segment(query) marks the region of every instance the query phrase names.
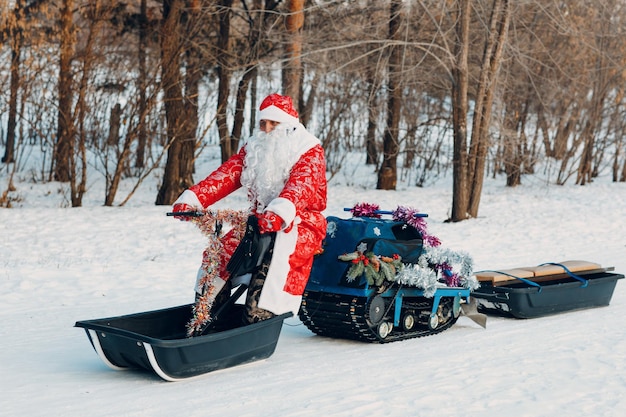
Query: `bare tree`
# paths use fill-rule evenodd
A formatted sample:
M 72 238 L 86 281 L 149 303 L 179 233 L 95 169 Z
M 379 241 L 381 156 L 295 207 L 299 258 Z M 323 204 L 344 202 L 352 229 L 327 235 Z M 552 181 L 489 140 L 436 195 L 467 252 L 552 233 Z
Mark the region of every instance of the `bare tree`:
M 251 83 L 256 80 L 258 73 L 258 66 L 264 52 L 267 48 L 267 35 L 265 29 L 265 25 L 268 15 L 266 12 L 263 0 L 253 0 L 251 4 L 251 8 L 246 8 L 247 21 L 248 25 L 247 46 L 247 54 L 244 54 L 241 64 L 244 68 L 238 86 L 236 94 L 234 118 L 231 136 L 230 146 L 232 154 L 239 148 L 239 142 L 242 136 L 245 114 L 246 100 Z M 256 89 L 253 89 L 251 102 L 250 121 L 251 130 L 255 125 L 256 109 Z M 269 4 L 265 4 L 269 7 L 276 7 L 275 5 Z
M 615 12 L 615 1 L 608 0 L 587 13 L 587 16 L 593 16 L 591 25 L 595 29 L 592 44 L 591 57 L 594 67 L 591 83 L 591 96 L 587 107 L 588 111 L 582 134 L 583 148 L 577 173 L 576 183 L 582 185 L 591 182 L 597 174 L 597 167 L 593 167 L 597 152 L 602 152 L 602 145 L 598 141 L 598 137 L 605 128 L 603 114 L 608 96 L 614 88 L 624 82 L 622 64 L 617 57 L 611 56 L 614 48 L 619 47 L 611 39 L 616 36 L 620 36 L 620 30 L 614 30 L 615 20 L 611 18 Z
M 221 153 L 221 158 L 223 162 L 230 158 L 236 151 L 230 135 L 227 116 L 233 65 L 231 53 L 231 46 L 232 40 L 230 39 L 231 19 L 233 0 L 219 0 L 217 13 L 219 24 L 219 28 L 217 44 L 217 55 L 216 57 L 218 64 L 216 69 L 219 81 L 218 88 L 218 94 L 216 118 L 217 127 L 220 139 Z
M 387 121 L 383 138 L 383 159 L 378 174 L 377 189 L 391 190 L 395 190 L 397 181 L 397 159 L 399 151 L 399 129 L 400 115 L 402 103 L 402 58 L 403 52 L 399 44 L 402 39 L 401 28 L 404 17 L 403 10 L 403 1 L 399 0 L 392 0 L 390 3 L 389 34 L 390 44 L 387 87 L 388 92 L 387 103 Z
M 494 0 L 492 8 L 488 35 L 480 71 L 480 78 L 478 87 L 472 126 L 472 137 L 470 145 L 469 164 L 469 177 L 470 197 L 468 214 L 472 217 L 477 217 L 482 190 L 485 168 L 486 155 L 489 148 L 489 132 L 494 94 L 497 86 L 497 76 L 502 57 L 502 53 L 506 40 L 511 13 L 510 8 L 510 0 Z
M 25 17 L 25 4 L 24 0 L 16 0 L 14 7 L 13 17 L 9 20 L 8 27 L 9 37 L 11 41 L 10 87 L 9 107 L 7 129 L 5 153 L 2 159 L 2 163 L 10 163 L 15 162 L 14 156 L 15 140 L 16 121 L 18 101 L 18 91 L 20 84 L 20 59 L 23 42 L 23 28 Z
M 378 84 L 376 80 L 376 74 L 373 68 L 369 67 L 367 70 L 367 74 L 366 81 L 369 94 L 367 102 L 367 113 L 368 117 L 365 144 L 366 161 L 364 162 L 368 165 L 376 165 L 378 158 L 378 153 L 376 137 L 378 126 L 378 116 L 377 107 L 375 104 L 375 99 L 377 95 L 378 88 Z
M 287 0 L 287 14 L 285 18 L 285 56 L 282 71 L 282 81 L 284 94 L 290 96 L 296 104 L 300 99 L 302 65 L 301 61 L 302 47 L 302 31 L 304 23 L 304 0 Z
M 147 64 L 146 51 L 148 47 L 148 28 L 147 5 L 147 0 L 140 0 L 139 24 L 138 45 L 137 52 L 138 66 L 137 89 L 138 91 L 137 98 L 139 110 L 139 124 L 135 165 L 138 168 L 143 168 L 145 164 L 145 160 L 146 148 L 148 144 L 148 139 L 146 121 L 148 105 L 147 102 Z
M 69 182 L 71 173 L 70 159 L 74 149 L 75 129 L 72 112 L 74 94 L 72 84 L 73 79 L 72 74 L 72 63 L 75 45 L 75 39 L 73 18 L 74 0 L 63 0 L 61 11 L 59 72 L 58 89 L 58 97 L 57 138 L 54 160 L 55 162 L 55 179 L 62 182 Z
M 184 42 L 185 37 L 183 21 L 184 16 L 185 0 L 164 0 L 163 11 L 163 21 L 161 31 L 161 84 L 164 95 L 164 103 L 167 123 L 168 153 L 163 179 L 156 201 L 156 205 L 167 205 L 173 203 L 178 196 L 187 188 L 193 184 L 193 154 L 195 143 L 195 128 L 198 122 L 193 119 L 195 115 L 186 113 L 185 102 L 182 86 L 185 82 L 181 69 L 182 65 L 182 57 L 185 51 Z M 195 76 L 192 71 L 191 76 Z
M 455 29 L 456 27 L 455 58 L 453 70 L 452 98 L 454 139 L 453 164 L 453 195 L 451 216 L 450 220 L 455 222 L 467 219 L 469 214 L 468 167 L 467 142 L 469 70 L 468 64 L 469 54 L 470 4 L 472 0 L 458 0 L 456 4 L 457 8 Z

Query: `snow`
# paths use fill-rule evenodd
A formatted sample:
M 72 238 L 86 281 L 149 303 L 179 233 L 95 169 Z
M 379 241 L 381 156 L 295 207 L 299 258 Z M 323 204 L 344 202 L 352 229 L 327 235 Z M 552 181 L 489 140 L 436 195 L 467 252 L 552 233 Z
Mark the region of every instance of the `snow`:
M 164 216 L 170 207 L 153 206 L 157 181 L 153 178 L 145 183 L 125 207 L 101 207 L 100 182 L 92 183 L 83 208 L 59 208 L 66 200 L 60 184 L 36 184 L 15 180 L 20 200 L 13 209 L 0 209 L 0 402 L 3 416 L 240 416 L 556 416 L 619 416 L 626 407 L 626 328 L 622 323 L 626 308 L 626 283 L 618 281 L 610 306 L 533 319 L 521 320 L 489 316 L 485 330 L 464 316 L 450 329 L 431 337 L 379 345 L 314 336 L 297 318 L 286 319 L 275 353 L 268 359 L 179 382 L 167 382 L 147 372 L 111 370 L 98 358 L 82 329 L 73 327 L 76 321 L 147 311 L 192 302 L 195 277 L 205 240 L 195 226 Z M 400 187 L 398 191 L 378 191 L 334 178 L 329 191 L 327 215 L 346 216 L 343 208 L 362 202 L 376 203 L 388 211 L 405 204 L 429 214 L 429 231 L 441 238 L 444 247 L 471 253 L 476 270 L 519 267 L 575 259 L 589 260 L 626 273 L 626 183 L 612 183 L 605 176 L 586 186 L 555 186 L 536 176 L 527 176 L 519 188 L 505 188 L 503 178 L 486 180 L 478 219 L 452 224 L 446 223 L 452 199 L 449 177 L 427 188 Z M 236 194 L 219 203 L 216 208 L 245 208 L 244 195 Z M 365 169 L 349 178 L 370 185 L 375 175 Z M 216 160 L 205 160 L 196 177 L 209 172 Z M 7 177 L 0 175 L 3 188 Z

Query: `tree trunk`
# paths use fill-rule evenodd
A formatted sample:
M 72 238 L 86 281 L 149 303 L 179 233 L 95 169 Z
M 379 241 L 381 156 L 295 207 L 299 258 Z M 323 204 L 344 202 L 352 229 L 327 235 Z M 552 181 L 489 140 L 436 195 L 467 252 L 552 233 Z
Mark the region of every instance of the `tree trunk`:
M 282 84 L 284 94 L 290 96 L 294 103 L 299 103 L 299 98 L 302 69 L 301 57 L 302 51 L 302 30 L 304 22 L 304 0 L 287 0 L 288 14 L 285 19 L 286 35 L 284 63 L 282 73 Z
M 516 186 L 521 184 L 522 154 L 522 146 L 523 130 L 518 137 L 517 127 L 519 122 L 518 118 L 521 113 L 517 105 L 517 100 L 512 100 L 505 112 L 504 127 L 502 136 L 503 138 L 503 163 L 506 176 L 506 185 L 510 187 Z
M 399 126 L 402 96 L 401 77 L 402 51 L 398 45 L 394 44 L 401 39 L 400 28 L 403 16 L 402 12 L 403 4 L 403 0 L 392 0 L 390 6 L 389 34 L 387 38 L 391 41 L 388 71 L 389 69 L 388 82 L 387 115 L 386 125 L 383 137 L 383 160 L 378 173 L 377 189 L 390 190 L 395 190 L 397 183 L 397 158 L 399 151 Z
M 182 90 L 183 79 L 180 71 L 182 47 L 181 26 L 181 19 L 185 0 L 164 0 L 163 9 L 163 21 L 161 31 L 161 78 L 167 126 L 167 133 L 168 155 L 163 177 L 163 181 L 159 190 L 156 201 L 156 205 L 167 205 L 172 204 L 185 188 L 184 184 L 191 182 L 183 176 L 192 174 L 181 172 L 182 146 L 184 127 L 184 108 Z
M 555 157 L 555 152 L 550 140 L 550 131 L 545 115 L 545 110 L 543 104 L 539 104 L 536 111 L 538 128 L 541 130 L 542 140 L 546 157 Z
M 121 152 L 117 156 L 117 161 L 116 168 L 110 183 L 107 187 L 104 206 L 112 206 L 126 165 L 130 156 L 133 136 L 132 132 L 127 132 Z M 118 102 L 111 111 L 111 117 L 108 142 L 110 146 L 114 146 L 117 148 L 119 141 L 120 120 L 121 110 L 120 104 Z
M 569 116 L 560 118 L 559 121 L 557 130 L 554 139 L 554 158 L 558 160 L 562 160 L 567 157 L 567 152 L 570 140 L 579 121 L 582 107 L 576 103 L 570 103 L 569 105 L 562 108 L 561 114 L 569 114 Z
M 366 155 L 366 165 L 376 165 L 378 158 L 378 151 L 376 143 L 376 133 L 378 126 L 377 120 L 378 116 L 376 101 L 378 86 L 376 79 L 376 73 L 374 68 L 368 67 L 367 72 L 367 77 L 368 95 L 367 108 L 368 122 L 365 141 Z
M 147 0 L 141 0 L 140 6 L 139 25 L 138 65 L 138 78 L 137 80 L 139 121 L 138 122 L 137 145 L 135 163 L 135 168 L 143 168 L 145 164 L 145 160 L 147 143 L 147 128 L 146 124 L 147 118 L 147 78 L 146 61 L 147 39 Z
M 20 71 L 21 51 L 23 43 L 23 37 L 22 28 L 24 16 L 24 0 L 16 0 L 14 8 L 14 18 L 9 20 L 9 26 L 8 30 L 10 34 L 11 60 L 10 68 L 9 107 L 7 129 L 5 153 L 0 162 L 7 163 L 11 163 L 15 162 L 15 150 L 16 124 L 18 101 L 18 93 L 20 86 Z
M 222 163 L 228 160 L 235 152 L 228 128 L 227 115 L 231 76 L 230 39 L 230 30 L 231 8 L 233 0 L 220 0 L 218 12 L 219 20 L 219 34 L 217 44 L 217 60 L 218 64 L 217 69 L 218 81 L 218 96 L 216 120 L 220 142 Z
M 309 86 L 309 93 L 305 100 L 304 95 L 302 83 L 301 84 L 299 106 L 298 110 L 300 122 L 305 126 L 307 126 L 313 112 L 313 108 L 315 101 L 318 89 L 319 81 L 322 75 L 319 71 L 316 71 L 311 82 Z
M 185 35 L 183 43 L 183 49 L 186 53 L 186 63 L 184 84 L 185 88 L 183 99 L 184 114 L 181 128 L 182 132 L 182 136 L 180 164 L 181 180 L 180 187 L 185 189 L 193 185 L 193 179 L 195 156 L 195 151 L 197 147 L 197 135 L 199 122 L 198 109 L 199 84 L 202 78 L 202 73 L 201 52 L 198 47 L 196 42 L 192 41 L 194 31 L 194 27 L 198 26 L 198 18 L 201 10 L 198 3 L 195 3 L 187 9 L 186 17 L 187 19 L 184 31 Z
M 590 107 L 587 116 L 587 120 L 582 135 L 584 141 L 584 145 L 578 169 L 576 183 L 580 185 L 584 185 L 593 181 L 593 165 L 594 151 L 596 144 L 595 138 L 596 134 L 603 122 L 602 113 L 606 96 L 608 71 L 606 61 L 603 54 L 607 48 L 605 44 L 604 37 L 598 36 L 600 45 L 597 46 L 599 56 L 596 58 L 593 85 L 591 94 Z
M 257 106 L 258 84 L 258 77 L 254 76 L 251 81 L 250 92 L 250 113 L 249 117 L 250 119 L 249 132 L 249 136 L 252 136 L 254 132 L 257 123 L 256 119 L 257 113 Z
M 71 66 L 73 57 L 75 40 L 74 35 L 73 18 L 74 0 L 63 0 L 61 12 L 60 50 L 59 69 L 58 98 L 57 129 L 57 135 L 56 146 L 54 154 L 54 179 L 61 182 L 69 182 L 71 173 L 70 166 L 70 160 L 72 152 L 74 152 L 73 145 L 75 132 L 72 114 L 73 95 Z
M 469 215 L 477 218 L 484 177 L 487 152 L 489 148 L 489 131 L 494 93 L 497 85 L 497 74 L 501 63 L 504 44 L 506 40 L 511 13 L 510 9 L 509 0 L 494 0 L 491 19 L 490 29 L 481 70 L 481 75 L 478 90 L 475 112 L 473 118 L 473 126 L 470 150 L 470 186 Z
M 232 141 L 231 146 L 234 154 L 238 149 L 239 143 L 242 138 L 243 127 L 245 118 L 245 110 L 246 98 L 252 82 L 256 79 L 258 71 L 257 70 L 259 45 L 264 40 L 263 35 L 264 33 L 263 26 L 265 14 L 262 0 L 254 0 L 252 6 L 252 11 L 250 15 L 251 22 L 250 31 L 248 38 L 250 43 L 248 61 L 246 68 L 239 82 L 236 97 L 235 111 L 232 131 L 231 136 Z M 254 117 L 250 122 L 253 128 L 256 121 Z M 251 110 L 256 110 L 256 101 L 254 101 L 254 106 Z
M 120 123 L 121 121 L 122 111 L 120 103 L 116 103 L 111 110 L 110 114 L 109 131 L 107 142 L 107 146 L 117 146 L 119 142 Z
M 376 165 L 378 157 L 378 151 L 376 143 L 376 133 L 378 126 L 377 120 L 376 119 L 377 115 L 375 111 L 372 106 L 368 106 L 368 122 L 366 134 L 366 165 Z
M 18 101 L 18 93 L 20 82 L 20 72 L 19 72 L 21 48 L 21 39 L 17 38 L 13 38 L 11 56 L 10 85 L 9 110 L 8 117 L 6 141 L 5 153 L 0 162 L 7 163 L 11 163 L 15 162 L 14 156 L 15 148 L 15 143 L 16 121 Z
M 470 0 L 460 0 L 456 3 L 458 7 L 456 31 L 455 64 L 453 71 L 454 80 L 452 85 L 453 129 L 454 138 L 453 151 L 453 195 L 451 216 L 450 220 L 455 222 L 464 220 L 468 218 L 469 197 L 468 182 L 467 128 L 468 100 L 469 71 L 468 67 L 469 45 Z
M 578 169 L 576 183 L 580 185 L 584 185 L 587 183 L 592 181 L 591 172 L 594 144 L 595 140 L 594 135 L 594 130 L 592 126 L 592 122 L 588 120 L 583 131 L 582 135 L 584 142 L 583 152 L 582 152 Z
M 252 79 L 256 77 L 257 72 L 255 67 L 249 67 L 244 73 L 238 85 L 236 97 L 236 103 L 233 127 L 231 135 L 231 146 L 234 154 L 237 151 L 242 134 L 245 115 L 245 104 L 247 95 Z
M 87 121 L 88 115 L 93 113 L 94 109 L 90 107 L 87 99 L 89 92 L 92 70 L 96 65 L 96 55 L 94 51 L 104 18 L 102 4 L 102 0 L 93 0 L 89 6 L 88 19 L 89 26 L 83 30 L 81 53 L 76 58 L 77 64 L 80 68 L 80 77 L 77 83 L 73 125 L 76 133 L 72 139 L 72 152 L 70 156 L 70 186 L 72 207 L 82 206 L 82 199 L 87 189 L 87 138 L 90 127 Z

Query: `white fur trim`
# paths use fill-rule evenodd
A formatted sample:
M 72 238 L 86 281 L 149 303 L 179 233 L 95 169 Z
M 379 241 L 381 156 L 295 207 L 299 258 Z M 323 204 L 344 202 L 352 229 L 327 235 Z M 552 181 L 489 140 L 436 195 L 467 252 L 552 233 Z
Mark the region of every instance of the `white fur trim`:
M 314 147 L 321 144 L 320 140 L 310 133 L 306 129 L 302 124 L 298 123 L 294 130 L 288 132 L 288 137 L 293 137 L 293 139 L 297 145 L 295 151 L 298 156 L 298 159 L 305 153 Z
M 200 208 L 204 208 L 203 207 L 199 200 L 197 196 L 193 191 L 189 190 L 185 190 L 178 198 L 174 203 L 175 204 L 186 204 L 192 207 Z
M 259 111 L 259 120 L 268 120 L 282 123 L 286 123 L 294 125 L 299 123 L 299 119 L 290 115 L 277 107 L 273 105 L 271 105 Z
M 282 232 L 277 232 L 272 259 L 268 271 L 267 276 L 261 292 L 258 304 L 259 307 L 270 311 L 275 314 L 279 315 L 287 312 L 291 312 L 297 316 L 301 301 L 301 296 L 288 293 L 284 289 L 290 269 L 289 258 L 295 249 L 298 235 L 297 224 L 288 233 Z
M 296 214 L 296 209 L 294 204 L 289 200 L 285 198 L 279 197 L 272 200 L 265 209 L 264 211 L 269 211 L 273 212 L 282 218 L 285 223 L 282 228 L 286 228 L 292 223 L 295 218 Z

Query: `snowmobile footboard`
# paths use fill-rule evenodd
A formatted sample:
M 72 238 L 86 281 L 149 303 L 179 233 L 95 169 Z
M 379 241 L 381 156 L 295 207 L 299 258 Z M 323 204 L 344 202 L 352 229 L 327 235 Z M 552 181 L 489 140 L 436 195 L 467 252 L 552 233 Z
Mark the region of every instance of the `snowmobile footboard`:
M 618 279 L 623 279 L 624 275 L 612 272 L 612 268 L 603 268 L 598 264 L 582 261 L 565 261 L 567 262 L 542 264 L 536 267 L 527 267 L 498 271 L 484 271 L 475 273 L 482 286 L 471 294 L 478 304 L 478 311 L 518 318 L 533 318 L 575 310 L 605 306 L 609 305 Z
M 186 325 L 192 314 L 192 304 L 169 308 L 115 317 L 81 321 L 76 322 L 75 327 L 84 328 L 93 347 L 105 364 L 116 370 L 130 368 L 146 369 L 153 372 L 166 381 L 175 381 L 238 365 L 268 358 L 274 352 L 284 320 L 293 314 L 288 313 L 257 323 L 241 327 L 241 313 L 240 306 L 233 306 L 230 329 L 195 337 L 186 337 Z

